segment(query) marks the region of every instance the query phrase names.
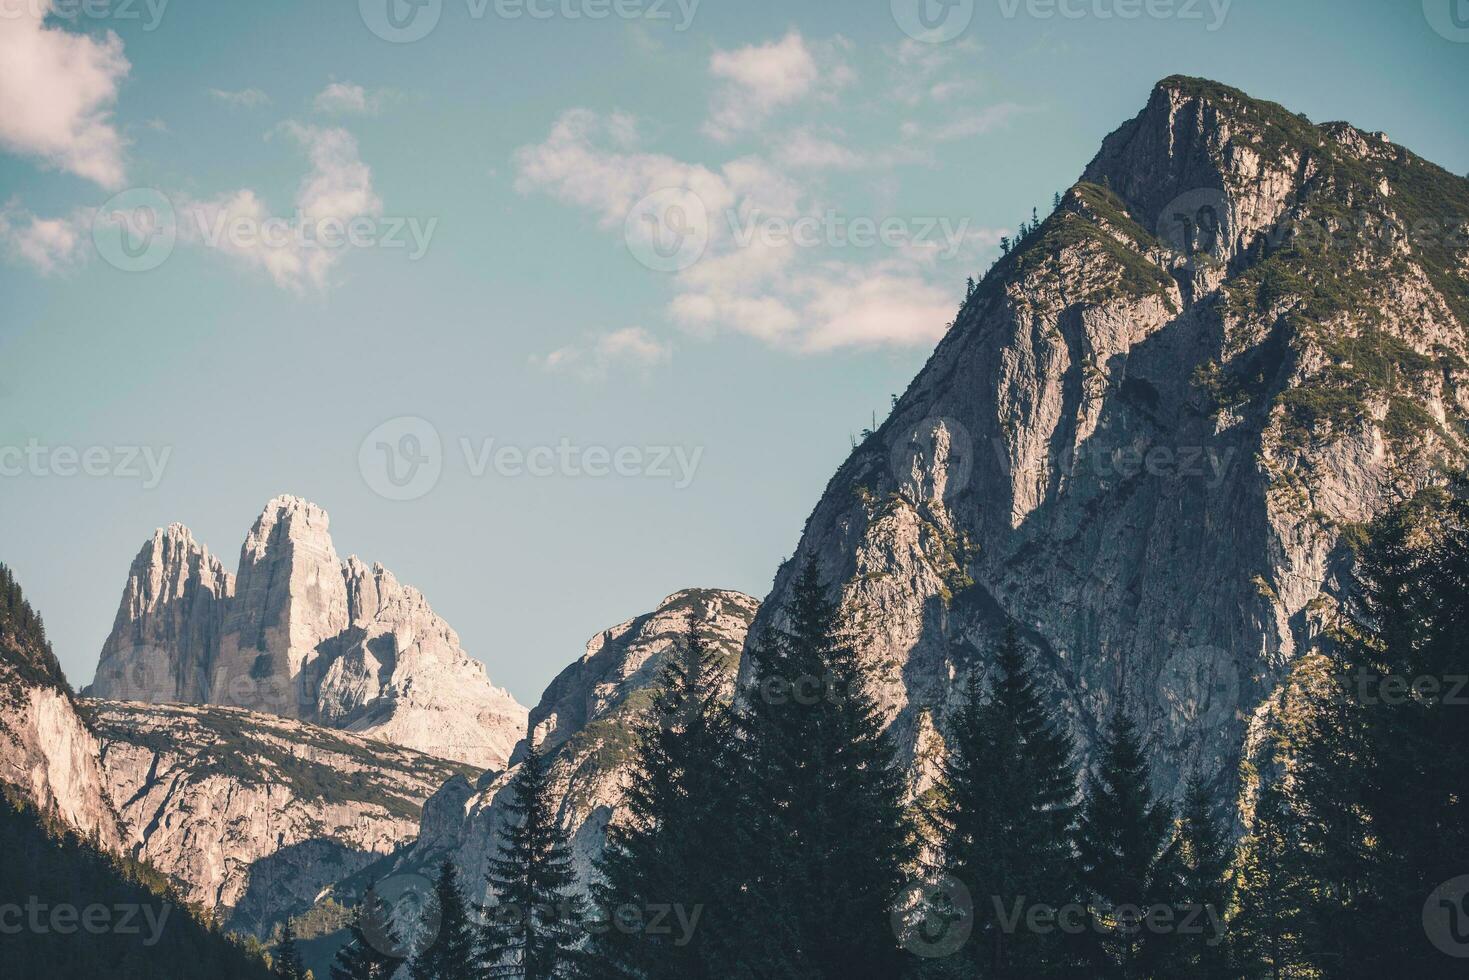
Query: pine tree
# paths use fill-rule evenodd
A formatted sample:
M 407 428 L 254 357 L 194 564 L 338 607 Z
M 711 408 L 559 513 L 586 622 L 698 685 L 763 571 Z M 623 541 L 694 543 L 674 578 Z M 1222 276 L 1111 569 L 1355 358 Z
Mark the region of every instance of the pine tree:
M 1170 885 L 1172 812 L 1166 801 L 1154 800 L 1150 784 L 1151 777 L 1135 725 L 1124 706 L 1119 705 L 1109 726 L 1097 773 L 1089 782 L 1077 838 L 1081 882 L 1091 924 L 1085 945 L 1091 975 L 1104 978 L 1136 978 L 1149 976 L 1162 968 L 1168 945 L 1155 925 L 1140 914 L 1161 904 L 1172 905 L 1174 897 Z
M 942 768 L 933 818 L 940 831 L 939 850 L 944 872 L 967 885 L 975 902 L 973 932 L 962 952 L 975 976 L 1038 978 L 1065 974 L 1069 954 L 1063 933 L 1025 931 L 1026 911 L 1037 906 L 1058 910 L 1076 901 L 1070 844 L 1077 792 L 1072 740 L 1049 714 L 1013 628 L 1007 630 L 997 650 L 990 698 L 984 702 L 977 674 L 971 674 L 964 704 L 954 727 L 949 755 Z
M 1231 848 L 1227 830 L 1214 813 L 1213 794 L 1197 769 L 1189 775 L 1177 830 L 1176 867 L 1176 892 L 1181 917 L 1171 957 L 1174 971 L 1207 980 L 1230 980 L 1234 975 L 1229 964 L 1226 937 L 1222 932 L 1228 908 L 1228 878 L 1230 870 Z
M 1308 959 L 1315 968 L 1332 977 L 1373 977 L 1395 972 L 1429 974 L 1444 967 L 1444 955 L 1424 938 L 1423 903 L 1438 885 L 1469 872 L 1469 730 L 1469 644 L 1464 643 L 1464 623 L 1469 621 L 1469 509 L 1461 482 L 1452 493 L 1434 489 L 1375 520 L 1358 564 L 1364 599 L 1330 634 L 1331 682 L 1310 706 L 1294 763 L 1295 784 L 1290 803 L 1300 819 L 1305 878 L 1309 881 Z
M 469 917 L 467 904 L 459 885 L 458 871 L 452 860 L 446 859 L 441 863 L 435 883 L 433 900 L 426 918 L 437 921 L 437 931 L 413 958 L 409 973 L 411 980 L 473 980 L 481 976 L 474 926 Z
M 740 865 L 753 907 L 746 922 L 750 932 L 745 947 L 750 954 L 778 958 L 753 970 L 757 975 L 842 978 L 889 977 L 899 974 L 904 960 L 888 918 L 915 853 L 903 803 L 904 782 L 894 763 L 895 752 L 868 687 L 868 672 L 851 647 L 841 641 L 837 607 L 827 596 L 814 558 L 809 558 L 800 573 L 785 611 L 787 631 L 767 630 L 750 652 L 755 684 L 738 719 L 744 750 L 742 781 L 751 841 Z
M 611 827 L 592 893 L 606 920 L 592 939 L 585 974 L 597 978 L 722 978 L 732 976 L 741 952 L 731 935 L 738 900 L 730 870 L 739 859 L 734 847 L 739 835 L 731 793 L 731 719 L 720 689 L 717 651 L 706 641 L 696 609 L 690 609 L 682 645 L 663 666 L 650 717 L 636 728 L 637 752 L 622 800 L 628 820 Z M 638 910 L 638 919 L 616 922 L 617 910 Z M 651 923 L 657 909 L 669 906 L 658 926 Z
M 294 927 L 288 916 L 283 927 L 282 936 L 273 961 L 272 969 L 273 975 L 281 980 L 305 980 L 306 971 L 301 961 L 297 947 Z
M 1306 953 L 1309 896 L 1308 882 L 1302 871 L 1302 841 L 1299 823 L 1276 776 L 1261 783 L 1248 833 L 1240 843 L 1235 875 L 1237 908 L 1230 920 L 1229 947 L 1237 976 L 1252 980 L 1275 980 L 1312 975 Z
M 349 941 L 338 951 L 330 969 L 332 980 L 389 980 L 403 961 L 399 953 L 401 943 L 391 913 L 373 885 L 368 888 L 361 903 L 354 911 L 349 930 Z
M 528 750 L 510 787 L 506 809 L 511 821 L 498 845 L 496 857 L 490 860 L 489 880 L 495 902 L 484 910 L 485 920 L 480 931 L 481 958 L 489 965 L 489 976 L 549 980 L 570 975 L 584 927 L 584 903 L 575 890 L 575 873 L 571 864 L 569 838 L 554 812 L 547 761 L 532 737 L 527 739 Z

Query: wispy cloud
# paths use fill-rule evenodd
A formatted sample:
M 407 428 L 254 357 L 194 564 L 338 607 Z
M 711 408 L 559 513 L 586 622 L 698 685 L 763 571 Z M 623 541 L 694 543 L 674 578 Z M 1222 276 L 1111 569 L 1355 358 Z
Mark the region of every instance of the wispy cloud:
M 329 114 L 371 115 L 377 113 L 381 108 L 383 100 L 383 92 L 370 92 L 360 85 L 344 82 L 332 82 L 315 97 L 313 105 L 317 112 Z
M 842 215 L 833 223 L 830 210 L 782 168 L 759 156 L 743 156 L 712 167 L 638 149 L 635 122 L 623 115 L 605 117 L 580 108 L 566 113 L 556 122 L 546 140 L 518 151 L 516 187 L 524 193 L 542 192 L 595 213 L 604 229 L 622 233 L 633 248 L 644 244 L 640 236 L 659 234 L 627 219 L 651 194 L 671 191 L 705 217 L 694 230 L 708 237 L 699 260 L 674 272 L 668 318 L 691 333 L 706 335 L 729 329 L 783 349 L 812 352 L 847 347 L 929 345 L 944 332 L 962 293 L 961 280 L 951 276 L 940 260 L 969 259 L 998 242 L 998 232 L 969 232 L 965 221 L 942 225 L 950 241 L 936 238 L 937 222 L 898 222 L 911 237 L 893 245 L 842 241 L 803 245 L 798 236 L 762 234 L 762 229 L 810 222 L 818 239 L 827 231 L 846 236 L 853 217 L 878 227 L 884 216 Z M 855 166 L 863 161 L 824 137 L 813 136 L 794 151 L 810 165 Z
M 75 267 L 85 260 L 90 245 L 89 232 L 91 214 L 82 208 L 67 216 L 58 218 L 43 218 L 25 211 L 12 201 L 0 209 L 0 242 L 11 259 L 29 265 L 41 274 L 48 276 Z
M 295 199 L 296 214 L 290 219 L 274 216 L 256 190 L 245 188 L 205 200 L 183 199 L 179 206 L 179 234 L 186 243 L 208 245 L 268 274 L 277 285 L 297 292 L 327 287 L 330 272 L 349 246 L 333 247 L 320 243 L 320 231 L 330 223 L 342 227 L 357 217 L 381 215 L 382 203 L 373 189 L 371 169 L 361 160 L 355 139 L 346 130 L 287 123 L 282 127 L 307 154 L 312 167 L 299 185 Z M 237 238 L 226 231 L 235 226 L 270 231 Z
M 232 107 L 247 108 L 255 108 L 270 104 L 271 100 L 268 94 L 259 89 L 249 88 L 234 91 L 211 88 L 208 93 L 216 100 Z
M 131 70 L 120 39 L 112 31 L 96 36 L 68 32 L 45 22 L 54 9 L 54 0 L 35 0 L 14 5 L 0 16 L 0 145 L 9 151 L 39 158 L 51 165 L 111 189 L 122 186 L 126 179 L 123 155 L 125 143 L 111 119 L 121 83 Z
M 714 53 L 709 64 L 709 72 L 721 82 L 715 94 L 704 132 L 717 141 L 728 142 L 737 136 L 757 129 L 777 110 L 813 97 L 829 96 L 854 82 L 857 75 L 844 58 L 850 44 L 843 38 L 809 44 L 798 31 L 792 30 L 781 40 Z
M 540 358 L 533 358 L 533 362 L 552 372 L 574 374 L 585 379 L 600 380 L 614 373 L 631 372 L 645 375 L 655 367 L 668 363 L 672 357 L 672 345 L 657 339 L 643 327 L 631 326 L 592 337 L 583 343 L 561 347 Z

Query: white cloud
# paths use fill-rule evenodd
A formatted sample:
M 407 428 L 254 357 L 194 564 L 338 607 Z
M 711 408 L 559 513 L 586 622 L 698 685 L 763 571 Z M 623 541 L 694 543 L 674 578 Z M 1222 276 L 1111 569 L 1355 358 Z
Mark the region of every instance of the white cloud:
M 254 108 L 270 104 L 271 100 L 267 93 L 255 88 L 249 88 L 234 91 L 212 88 L 208 92 L 214 99 L 231 106 L 242 108 Z
M 314 107 L 317 112 L 342 114 L 369 115 L 377 113 L 381 107 L 383 98 L 381 92 L 368 92 L 363 86 L 344 82 L 332 82 L 314 98 Z
M 905 139 L 938 143 L 955 141 L 988 133 L 1005 125 L 1017 115 L 1025 111 L 1025 107 L 1012 102 L 1004 102 L 976 111 L 960 114 L 944 123 L 931 126 L 913 121 L 902 123 L 901 134 Z
M 0 145 L 11 152 L 38 157 L 54 166 L 113 190 L 125 184 L 124 143 L 111 118 L 120 84 L 131 68 L 124 55 L 122 41 L 111 30 L 98 37 L 69 32 L 45 23 L 47 15 L 53 12 L 54 0 L 36 0 L 11 5 L 0 18 Z
M 573 373 L 587 379 L 601 379 L 618 370 L 630 370 L 644 374 L 654 368 L 672 360 L 672 346 L 660 341 L 643 327 L 631 326 L 599 335 L 582 344 L 570 345 L 554 350 L 542 358 L 532 358 L 548 371 Z
M 90 213 L 81 208 L 65 218 L 42 218 L 21 209 L 13 202 L 0 209 L 0 241 L 10 258 L 30 265 L 44 276 L 67 270 L 84 261 L 90 245 Z
M 718 141 L 727 142 L 739 135 L 759 128 L 774 111 L 814 96 L 826 97 L 855 81 L 855 73 L 843 58 L 850 44 L 840 37 L 831 41 L 808 44 L 797 30 L 792 30 L 780 40 L 729 51 L 716 51 L 711 58 L 709 70 L 721 83 L 714 96 L 709 118 L 703 127 L 705 134 Z
M 996 246 L 999 232 L 970 232 L 966 222 L 946 229 L 948 240 L 935 241 L 936 232 L 911 223 L 912 239 L 896 246 L 824 242 L 808 247 L 789 238 L 760 232 L 771 223 L 817 220 L 831 211 L 769 161 L 757 156 L 742 156 L 715 168 L 639 150 L 627 142 L 635 128 L 627 118 L 606 119 L 586 110 L 571 110 L 555 123 L 546 141 L 518 151 L 516 188 L 523 193 L 542 191 L 594 213 L 605 230 L 624 235 L 626 215 L 650 192 L 673 188 L 697 197 L 708 213 L 708 244 L 701 258 L 672 277 L 673 294 L 666 310 L 671 321 L 688 331 L 705 336 L 727 329 L 785 350 L 813 352 L 849 347 L 929 345 L 944 332 L 962 296 L 964 273 L 943 262 L 963 259 L 970 270 L 979 251 Z M 813 138 L 799 149 L 809 164 L 843 165 L 857 162 Z M 587 362 L 589 355 L 582 348 L 566 348 L 546 358 L 547 367 Z
M 216 248 L 252 267 L 265 271 L 278 286 L 299 292 L 327 287 L 329 274 L 349 246 L 322 244 L 332 227 L 341 228 L 356 218 L 380 216 L 383 207 L 372 186 L 371 169 L 360 159 L 356 141 L 346 130 L 287 123 L 282 127 L 307 153 L 312 169 L 301 182 L 295 198 L 296 214 L 289 218 L 274 216 L 255 190 L 243 189 L 207 200 L 184 199 L 179 205 L 179 231 L 182 241 Z

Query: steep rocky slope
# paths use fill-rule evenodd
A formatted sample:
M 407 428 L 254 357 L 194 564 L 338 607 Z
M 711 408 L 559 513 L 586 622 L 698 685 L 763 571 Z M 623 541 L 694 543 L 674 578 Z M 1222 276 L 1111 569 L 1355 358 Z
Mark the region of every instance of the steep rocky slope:
M 98 743 L 78 713 L 73 696 L 46 639 L 41 619 L 29 606 L 8 568 L 0 564 L 0 782 L 8 785 L 43 812 L 53 814 L 106 850 L 117 851 L 123 842 L 118 820 L 105 789 L 105 780 L 98 762 Z
M 81 704 L 96 736 L 107 793 L 124 823 L 128 850 L 171 878 L 185 899 L 222 912 L 230 927 L 265 934 L 285 914 L 307 909 L 321 890 L 416 837 L 423 802 L 450 778 L 478 775 L 478 770 L 372 740 L 284 718 L 223 707 L 126 703 L 92 700 Z
M 860 651 L 877 667 L 884 707 L 920 790 L 937 756 L 963 675 L 984 668 L 997 631 L 1013 622 L 1037 656 L 1084 751 L 1123 697 L 1146 733 L 1162 790 L 1174 791 L 1190 766 L 1199 763 L 1227 796 L 1248 726 L 1344 588 L 1345 539 L 1383 506 L 1464 459 L 1469 308 L 1469 183 L 1377 135 L 1338 122 L 1322 126 L 1213 82 L 1173 77 L 1157 85 L 1143 112 L 1113 133 L 1053 214 L 1026 233 L 973 290 L 952 328 L 886 420 L 839 469 L 809 518 L 793 560 L 782 567 L 750 635 L 779 617 L 801 561 L 813 553 L 846 607 Z
M 230 705 L 308 721 L 379 738 L 435 755 L 489 768 L 503 767 L 525 727 L 526 709 L 486 677 L 482 665 L 462 651 L 457 634 L 434 613 L 419 590 L 400 584 L 383 566 L 339 559 L 331 541 L 327 512 L 300 498 L 284 496 L 271 500 L 244 540 L 237 574 L 231 577 L 182 524 L 155 532 L 133 563 L 112 632 L 105 642 L 94 682 L 85 693 L 105 699 Z
M 556 677 L 531 715 L 531 724 L 550 759 L 550 769 L 559 800 L 559 819 L 572 831 L 576 867 L 584 882 L 602 848 L 608 823 L 617 818 L 620 794 L 634 742 L 633 727 L 648 711 L 662 666 L 679 650 L 690 612 L 696 616 L 701 634 L 719 654 L 724 679 L 731 693 L 745 635 L 759 605 L 755 599 L 737 592 L 694 589 L 671 594 L 652 612 L 616 625 L 589 640 L 585 655 Z M 464 779 L 452 779 L 425 805 L 418 841 L 372 869 L 372 875 L 428 874 L 445 855 L 452 856 L 477 898 L 484 899 L 485 877 L 506 814 L 500 797 L 518 770 L 514 766 L 501 775 L 482 778 L 475 785 Z

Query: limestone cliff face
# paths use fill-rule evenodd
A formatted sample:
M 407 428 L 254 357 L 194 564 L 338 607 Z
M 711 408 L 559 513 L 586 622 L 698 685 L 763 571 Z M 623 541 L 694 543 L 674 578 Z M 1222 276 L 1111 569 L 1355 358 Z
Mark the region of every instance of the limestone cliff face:
M 525 725 L 526 711 L 508 692 L 491 684 L 481 664 L 462 651 L 457 634 L 432 611 L 420 591 L 401 585 L 382 565 L 367 566 L 354 557 L 341 561 L 333 547 L 326 511 L 298 497 L 272 499 L 251 529 L 241 550 L 238 574 L 232 578 L 180 524 L 156 533 L 135 561 L 111 636 L 106 640 L 90 695 L 108 699 L 231 705 L 340 728 L 486 768 L 502 768 Z
M 114 697 L 125 700 L 192 702 L 202 700 L 208 692 L 226 604 L 234 592 L 234 577 L 179 523 L 156 531 L 134 560 L 111 634 L 104 644 L 96 683 Z
M 780 571 L 750 635 L 779 619 L 801 561 L 813 553 L 846 608 L 860 650 L 876 668 L 882 702 L 919 790 L 927 783 L 966 673 L 985 670 L 997 632 L 1014 623 L 1037 659 L 1085 753 L 1123 694 L 1146 734 L 1162 791 L 1175 791 L 1196 762 L 1229 794 L 1247 728 L 1346 585 L 1344 532 L 1464 458 L 1469 251 L 1457 223 L 1469 218 L 1469 184 L 1386 140 L 1343 124 L 1322 126 L 1214 83 L 1176 77 L 1159 84 L 1142 113 L 1112 134 L 1057 210 L 1002 258 L 968 298 L 952 328 L 887 419 L 840 468 L 810 516 L 794 556 Z M 1419 224 L 1429 237 L 1409 240 L 1400 231 Z
M 696 616 L 701 633 L 719 655 L 723 678 L 731 693 L 745 634 L 759 604 L 751 597 L 732 591 L 693 589 L 670 595 L 652 612 L 617 625 L 590 639 L 584 656 L 556 677 L 531 715 L 530 723 L 547 754 L 559 804 L 558 817 L 572 833 L 576 869 L 585 884 L 602 849 L 608 823 L 619 818 L 619 802 L 635 738 L 633 728 L 647 714 L 662 666 L 679 650 L 690 611 Z M 464 780 L 450 780 L 425 804 L 418 842 L 372 870 L 376 877 L 398 872 L 428 873 L 446 854 L 453 857 L 467 886 L 481 890 L 474 896 L 483 901 L 484 880 L 506 817 L 502 798 L 519 768 L 513 765 L 503 774 L 483 778 L 473 785 Z
M 77 711 L 74 698 L 46 642 L 39 618 L 33 613 L 7 569 L 0 564 L 0 782 L 45 813 L 51 813 L 105 849 L 117 851 L 123 844 L 120 825 L 105 788 L 105 782 L 98 760 L 98 743 Z
M 127 849 L 173 879 L 185 899 L 220 911 L 231 927 L 265 935 L 275 923 L 310 906 L 320 891 L 416 837 L 423 802 L 443 784 L 477 770 L 379 742 L 293 720 L 231 708 L 94 701 L 82 702 L 96 735 L 107 795 L 123 819 Z

